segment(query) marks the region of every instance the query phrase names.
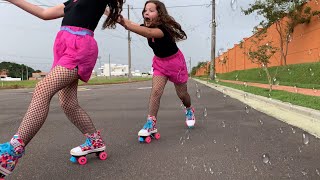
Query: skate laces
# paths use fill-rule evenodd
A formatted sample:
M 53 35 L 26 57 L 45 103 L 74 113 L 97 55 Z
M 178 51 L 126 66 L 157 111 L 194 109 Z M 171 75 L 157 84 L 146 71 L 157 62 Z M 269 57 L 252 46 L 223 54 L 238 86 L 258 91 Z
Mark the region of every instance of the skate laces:
M 11 142 L 6 142 L 8 143 L 0 144 L 0 156 L 1 156 L 5 154 L 7 154 L 13 157 L 19 158 L 21 157 L 23 153 L 19 153 L 15 152 L 13 146 L 9 143 Z
M 84 147 L 91 147 L 92 145 L 90 138 L 86 138 L 86 140 L 84 144 L 83 144 L 79 146 L 83 148 Z
M 186 116 L 188 120 L 193 120 L 193 112 L 191 108 L 188 108 L 186 111 Z
M 152 120 L 148 119 L 146 123 L 144 124 L 143 129 L 152 129 L 153 127 L 153 125 Z

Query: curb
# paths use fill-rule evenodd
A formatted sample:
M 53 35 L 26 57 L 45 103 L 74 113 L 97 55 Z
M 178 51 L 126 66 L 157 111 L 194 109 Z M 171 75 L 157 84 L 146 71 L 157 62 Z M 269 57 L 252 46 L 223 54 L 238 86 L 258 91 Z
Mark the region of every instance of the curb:
M 256 95 L 228 87 L 220 85 L 209 83 L 205 81 L 197 79 L 192 79 L 198 82 L 223 93 L 248 105 L 257 110 L 273 117 L 286 123 L 299 128 L 313 135 L 318 138 L 320 138 L 320 111 L 309 108 L 299 106 L 284 102 L 278 100 Z

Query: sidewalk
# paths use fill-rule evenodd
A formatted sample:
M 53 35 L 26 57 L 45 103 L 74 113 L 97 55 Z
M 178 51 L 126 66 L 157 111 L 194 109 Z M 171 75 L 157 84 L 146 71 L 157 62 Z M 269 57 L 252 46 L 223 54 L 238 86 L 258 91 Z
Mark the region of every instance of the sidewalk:
M 272 87 L 273 90 L 281 90 L 293 93 L 297 93 L 312 96 L 320 96 L 320 90 L 314 89 L 299 88 L 295 87 L 288 86 L 274 85 Z M 235 84 L 239 84 L 243 85 L 245 83 L 249 86 L 259 87 L 262 88 L 269 89 L 269 85 L 267 84 L 255 83 L 239 81 L 227 80 L 219 80 L 222 82 L 226 82 Z
M 243 91 L 231 88 L 226 86 L 215 84 L 209 83 L 206 81 L 195 79 L 194 80 L 205 85 L 209 87 L 217 90 L 227 95 L 244 103 L 257 110 L 275 118 L 286 123 L 299 128 L 313 135 L 318 138 L 320 138 L 320 111 L 304 107 L 299 106 L 273 99 L 249 93 L 246 93 L 247 95 L 245 99 Z M 293 87 L 283 86 L 275 86 L 280 90 L 281 90 L 303 94 L 311 93 L 309 92 L 311 91 L 319 97 L 319 90 L 315 92 L 311 89 L 296 88 L 297 92 Z M 256 83 L 250 83 L 246 82 L 248 86 L 255 86 L 264 88 L 268 88 L 268 85 Z M 243 85 L 244 82 L 236 81 L 229 81 L 221 80 L 219 81 L 241 84 Z

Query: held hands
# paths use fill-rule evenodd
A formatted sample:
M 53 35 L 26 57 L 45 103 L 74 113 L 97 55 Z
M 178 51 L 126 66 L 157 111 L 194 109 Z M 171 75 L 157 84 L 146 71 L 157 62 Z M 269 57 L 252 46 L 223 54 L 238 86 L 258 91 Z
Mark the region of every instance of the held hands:
M 124 27 L 126 30 L 129 22 L 130 24 L 129 20 L 128 20 L 121 15 L 118 17 L 117 23 L 118 23 Z

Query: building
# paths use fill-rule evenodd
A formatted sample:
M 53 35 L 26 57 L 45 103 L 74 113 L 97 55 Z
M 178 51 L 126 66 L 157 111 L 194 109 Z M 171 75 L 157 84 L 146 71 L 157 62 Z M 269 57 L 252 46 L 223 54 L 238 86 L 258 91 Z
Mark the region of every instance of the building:
M 8 70 L 4 69 L 2 70 L 0 70 L 0 78 L 4 78 L 8 77 L 8 72 L 9 74 Z
M 29 80 L 41 80 L 49 73 L 45 72 L 42 72 L 38 73 L 32 73 L 32 77 L 29 78 Z

